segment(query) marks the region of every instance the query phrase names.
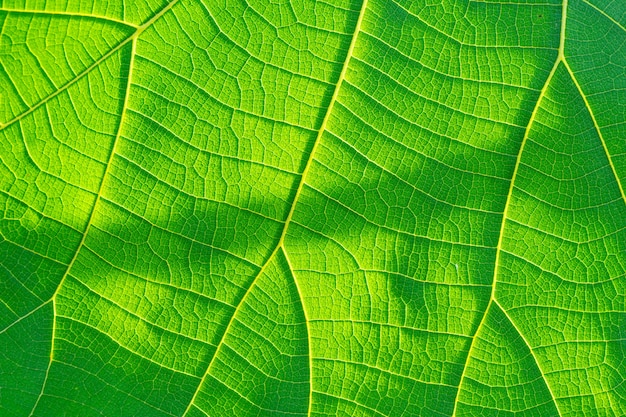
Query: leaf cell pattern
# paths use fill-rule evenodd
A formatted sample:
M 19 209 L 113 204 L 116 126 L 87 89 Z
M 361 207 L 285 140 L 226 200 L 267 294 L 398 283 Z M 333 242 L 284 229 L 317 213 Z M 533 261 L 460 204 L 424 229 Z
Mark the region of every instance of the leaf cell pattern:
M 268 2 L 261 0 L 0 0 L 0 411 L 3 416 L 481 416 L 626 416 L 626 6 L 615 0 L 415 0 L 299 0 Z

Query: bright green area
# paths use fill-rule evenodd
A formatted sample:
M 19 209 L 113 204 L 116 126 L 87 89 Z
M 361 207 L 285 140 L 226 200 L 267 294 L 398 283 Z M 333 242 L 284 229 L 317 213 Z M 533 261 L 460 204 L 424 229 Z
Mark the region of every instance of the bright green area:
M 45 0 L 0 0 L 0 415 L 10 417 L 294 416 L 621 417 L 626 411 L 626 4 L 613 0 L 437 1 L 359 0 L 316 1 L 212 0 Z

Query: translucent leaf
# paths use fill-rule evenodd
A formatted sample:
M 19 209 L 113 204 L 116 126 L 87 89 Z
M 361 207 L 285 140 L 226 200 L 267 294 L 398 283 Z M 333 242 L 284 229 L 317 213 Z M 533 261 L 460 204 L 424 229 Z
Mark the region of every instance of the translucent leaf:
M 355 0 L 319 1 L 163 0 L 0 0 L 0 415 L 9 417 L 106 416 L 413 416 L 617 417 L 626 415 L 626 41 L 626 5 L 608 0 L 443 1 Z

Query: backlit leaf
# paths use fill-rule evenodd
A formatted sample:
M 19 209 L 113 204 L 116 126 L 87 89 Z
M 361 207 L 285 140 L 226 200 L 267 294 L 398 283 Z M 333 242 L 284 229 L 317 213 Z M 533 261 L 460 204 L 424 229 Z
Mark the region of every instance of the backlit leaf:
M 119 416 L 429 416 L 603 416 L 626 416 L 626 3 L 616 0 L 331 0 L 140 0 L 0 0 L 0 416 Z

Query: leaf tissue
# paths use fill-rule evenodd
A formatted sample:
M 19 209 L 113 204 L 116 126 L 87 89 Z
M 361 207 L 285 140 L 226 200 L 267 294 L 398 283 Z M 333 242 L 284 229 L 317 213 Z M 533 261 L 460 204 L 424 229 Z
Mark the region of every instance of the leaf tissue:
M 468 417 L 624 417 L 626 407 L 626 2 L 613 0 L 0 0 L 0 416 L 5 417 L 249 417 L 253 416 Z

